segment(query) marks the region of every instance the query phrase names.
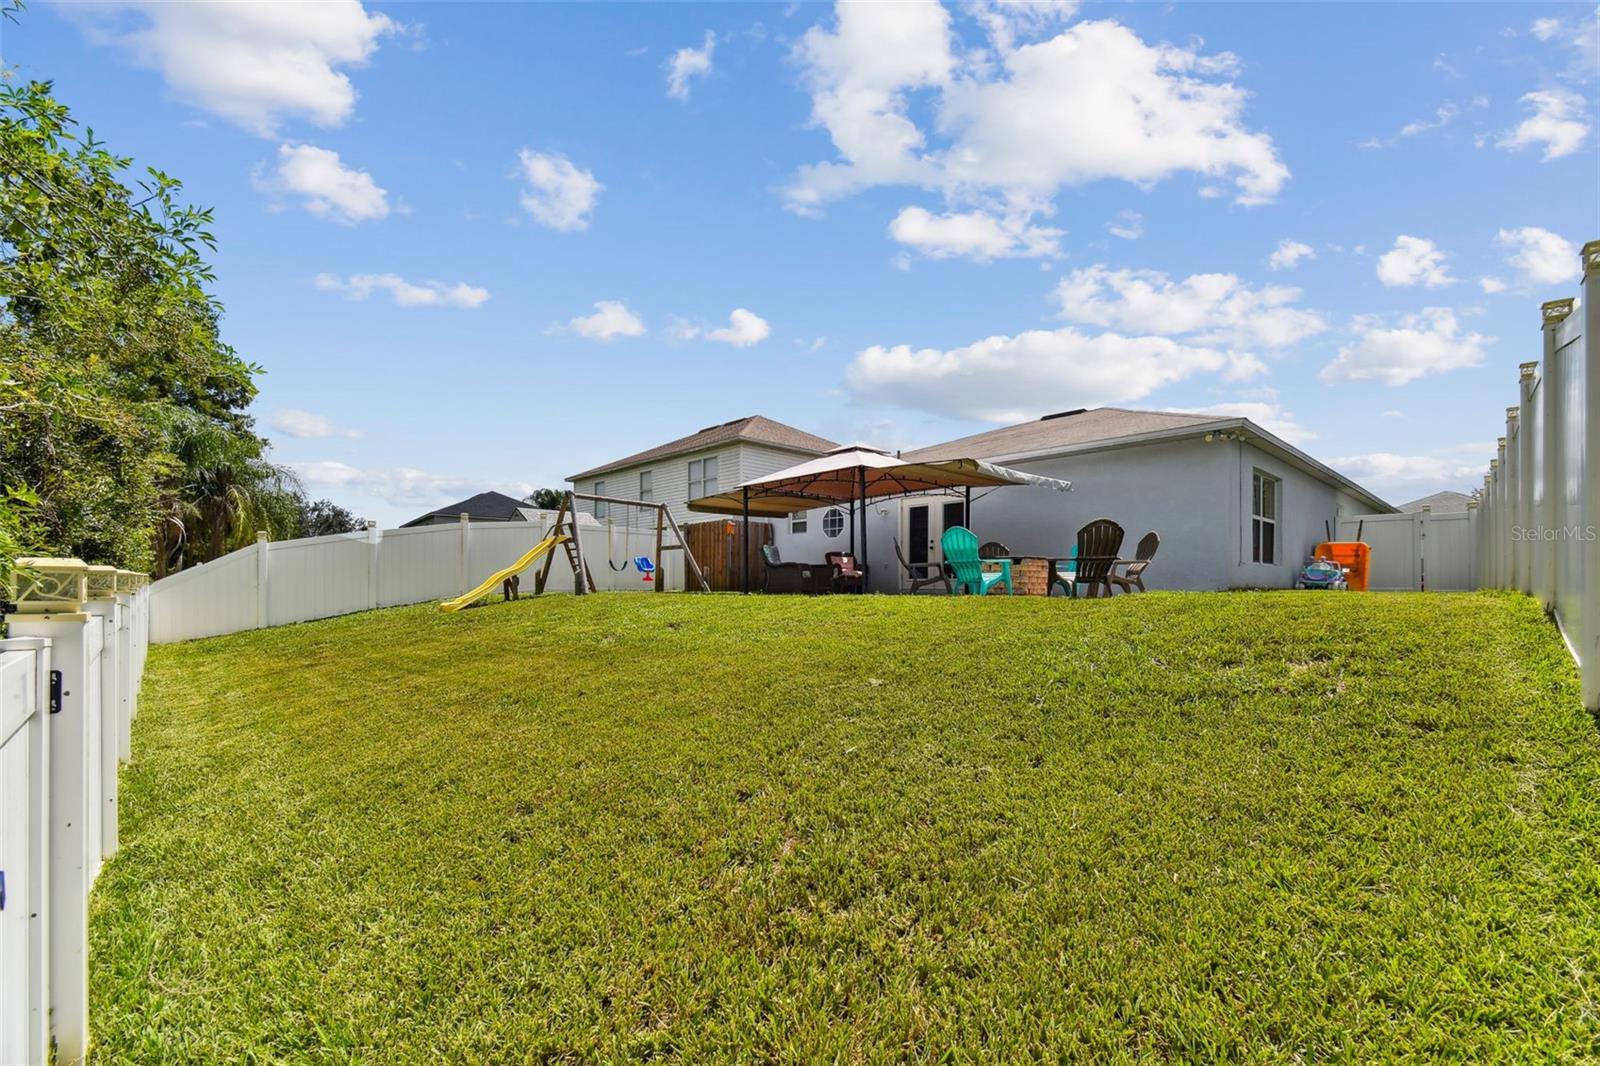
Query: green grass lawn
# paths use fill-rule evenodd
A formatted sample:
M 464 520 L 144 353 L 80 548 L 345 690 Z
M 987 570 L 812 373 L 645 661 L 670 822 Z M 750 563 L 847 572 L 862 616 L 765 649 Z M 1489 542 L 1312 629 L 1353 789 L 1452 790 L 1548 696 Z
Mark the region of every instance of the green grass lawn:
M 124 848 L 103 872 L 92 901 L 92 1021 L 99 1058 L 138 1061 L 586 1061 L 642 1058 L 843 1061 L 907 1059 L 1592 1060 L 1600 1049 L 1600 743 L 1559 637 L 1531 600 L 1513 595 L 1155 594 L 1102 601 L 609 595 L 526 600 L 450 615 L 409 607 L 153 650 L 123 793 Z

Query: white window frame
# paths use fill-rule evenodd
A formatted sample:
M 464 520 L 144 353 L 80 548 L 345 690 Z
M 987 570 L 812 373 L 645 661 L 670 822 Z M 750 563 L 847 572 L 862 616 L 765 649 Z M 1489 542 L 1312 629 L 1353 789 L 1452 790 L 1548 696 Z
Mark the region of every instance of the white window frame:
M 642 502 L 653 502 L 653 471 L 647 470 L 639 473 L 638 499 Z
M 1282 479 L 1264 470 L 1254 467 L 1252 474 L 1251 527 L 1251 561 L 1258 564 L 1276 565 L 1280 558 L 1278 534 L 1282 511 Z
M 790 515 L 789 522 L 789 531 L 791 535 L 800 535 L 808 532 L 809 511 L 802 511 Z
M 719 469 L 718 456 L 711 455 L 688 461 L 688 499 L 694 499 L 717 494 L 719 490 Z M 707 467 L 709 463 L 709 474 Z
M 824 535 L 830 539 L 838 538 L 845 530 L 849 523 L 845 511 L 838 507 L 829 507 L 823 512 L 821 526 Z M 828 527 L 831 519 L 837 517 L 838 527 L 831 532 Z
M 608 506 L 604 501 L 593 501 L 594 510 L 593 512 L 596 519 L 605 519 L 608 515 Z M 600 496 L 607 495 L 605 489 L 606 483 L 603 479 L 594 482 L 593 495 Z

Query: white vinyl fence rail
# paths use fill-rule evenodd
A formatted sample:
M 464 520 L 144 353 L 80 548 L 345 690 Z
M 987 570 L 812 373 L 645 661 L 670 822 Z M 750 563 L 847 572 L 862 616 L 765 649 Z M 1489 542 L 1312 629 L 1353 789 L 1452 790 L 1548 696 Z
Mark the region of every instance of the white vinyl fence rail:
M 94 879 L 118 845 L 118 770 L 131 755 L 130 722 L 135 714 L 146 649 L 149 591 L 145 576 L 70 560 L 34 560 L 19 576 L 13 598 L 20 612 L 8 618 L 10 637 L 0 641 L 0 1063 L 48 1063 L 53 1038 L 56 1063 L 80 1063 L 88 1053 L 88 897 Z
M 1481 587 L 1519 589 L 1539 597 L 1554 614 L 1583 674 L 1583 699 L 1589 709 L 1600 707 L 1600 503 L 1600 303 L 1600 241 L 1590 241 L 1582 249 L 1582 300 L 1559 299 L 1543 304 L 1543 358 L 1520 366 L 1520 403 L 1506 410 L 1506 435 L 1500 439 L 1474 515 L 1477 574 Z
M 311 620 L 376 608 L 435 601 L 461 595 L 522 556 L 549 533 L 553 519 L 542 515 L 530 521 L 452 523 L 273 542 L 264 539 L 212 562 L 164 578 L 151 585 L 150 641 L 159 644 Z M 658 581 L 670 588 L 683 587 L 682 552 L 663 552 L 661 571 L 647 584 L 630 560 L 655 553 L 655 527 L 609 522 L 579 526 L 582 549 L 598 590 L 652 590 Z M 546 592 L 572 592 L 574 580 L 563 551 L 556 549 Z M 523 592 L 531 591 L 532 575 L 544 563 L 541 559 L 522 576 Z

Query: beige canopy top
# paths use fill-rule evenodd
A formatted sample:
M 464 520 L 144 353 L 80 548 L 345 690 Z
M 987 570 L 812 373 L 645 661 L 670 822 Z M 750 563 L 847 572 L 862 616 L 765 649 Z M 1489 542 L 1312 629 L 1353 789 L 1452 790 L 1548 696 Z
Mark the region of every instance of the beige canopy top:
M 777 517 L 830 504 L 845 504 L 861 500 L 942 492 L 961 488 L 1033 485 L 1068 492 L 1071 482 L 1030 474 L 973 459 L 951 459 L 922 463 L 907 462 L 876 449 L 857 446 L 840 450 L 735 486 L 733 490 L 689 501 L 688 508 L 694 512 L 765 517 Z

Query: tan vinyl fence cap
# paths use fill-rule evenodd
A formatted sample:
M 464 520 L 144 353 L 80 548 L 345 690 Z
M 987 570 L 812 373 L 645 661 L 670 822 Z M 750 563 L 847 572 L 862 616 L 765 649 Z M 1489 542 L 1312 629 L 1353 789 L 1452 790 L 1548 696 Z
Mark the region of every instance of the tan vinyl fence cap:
M 74 558 L 20 557 L 15 562 L 11 580 L 10 596 L 19 614 L 64 614 L 78 612 L 87 597 L 88 564 Z

